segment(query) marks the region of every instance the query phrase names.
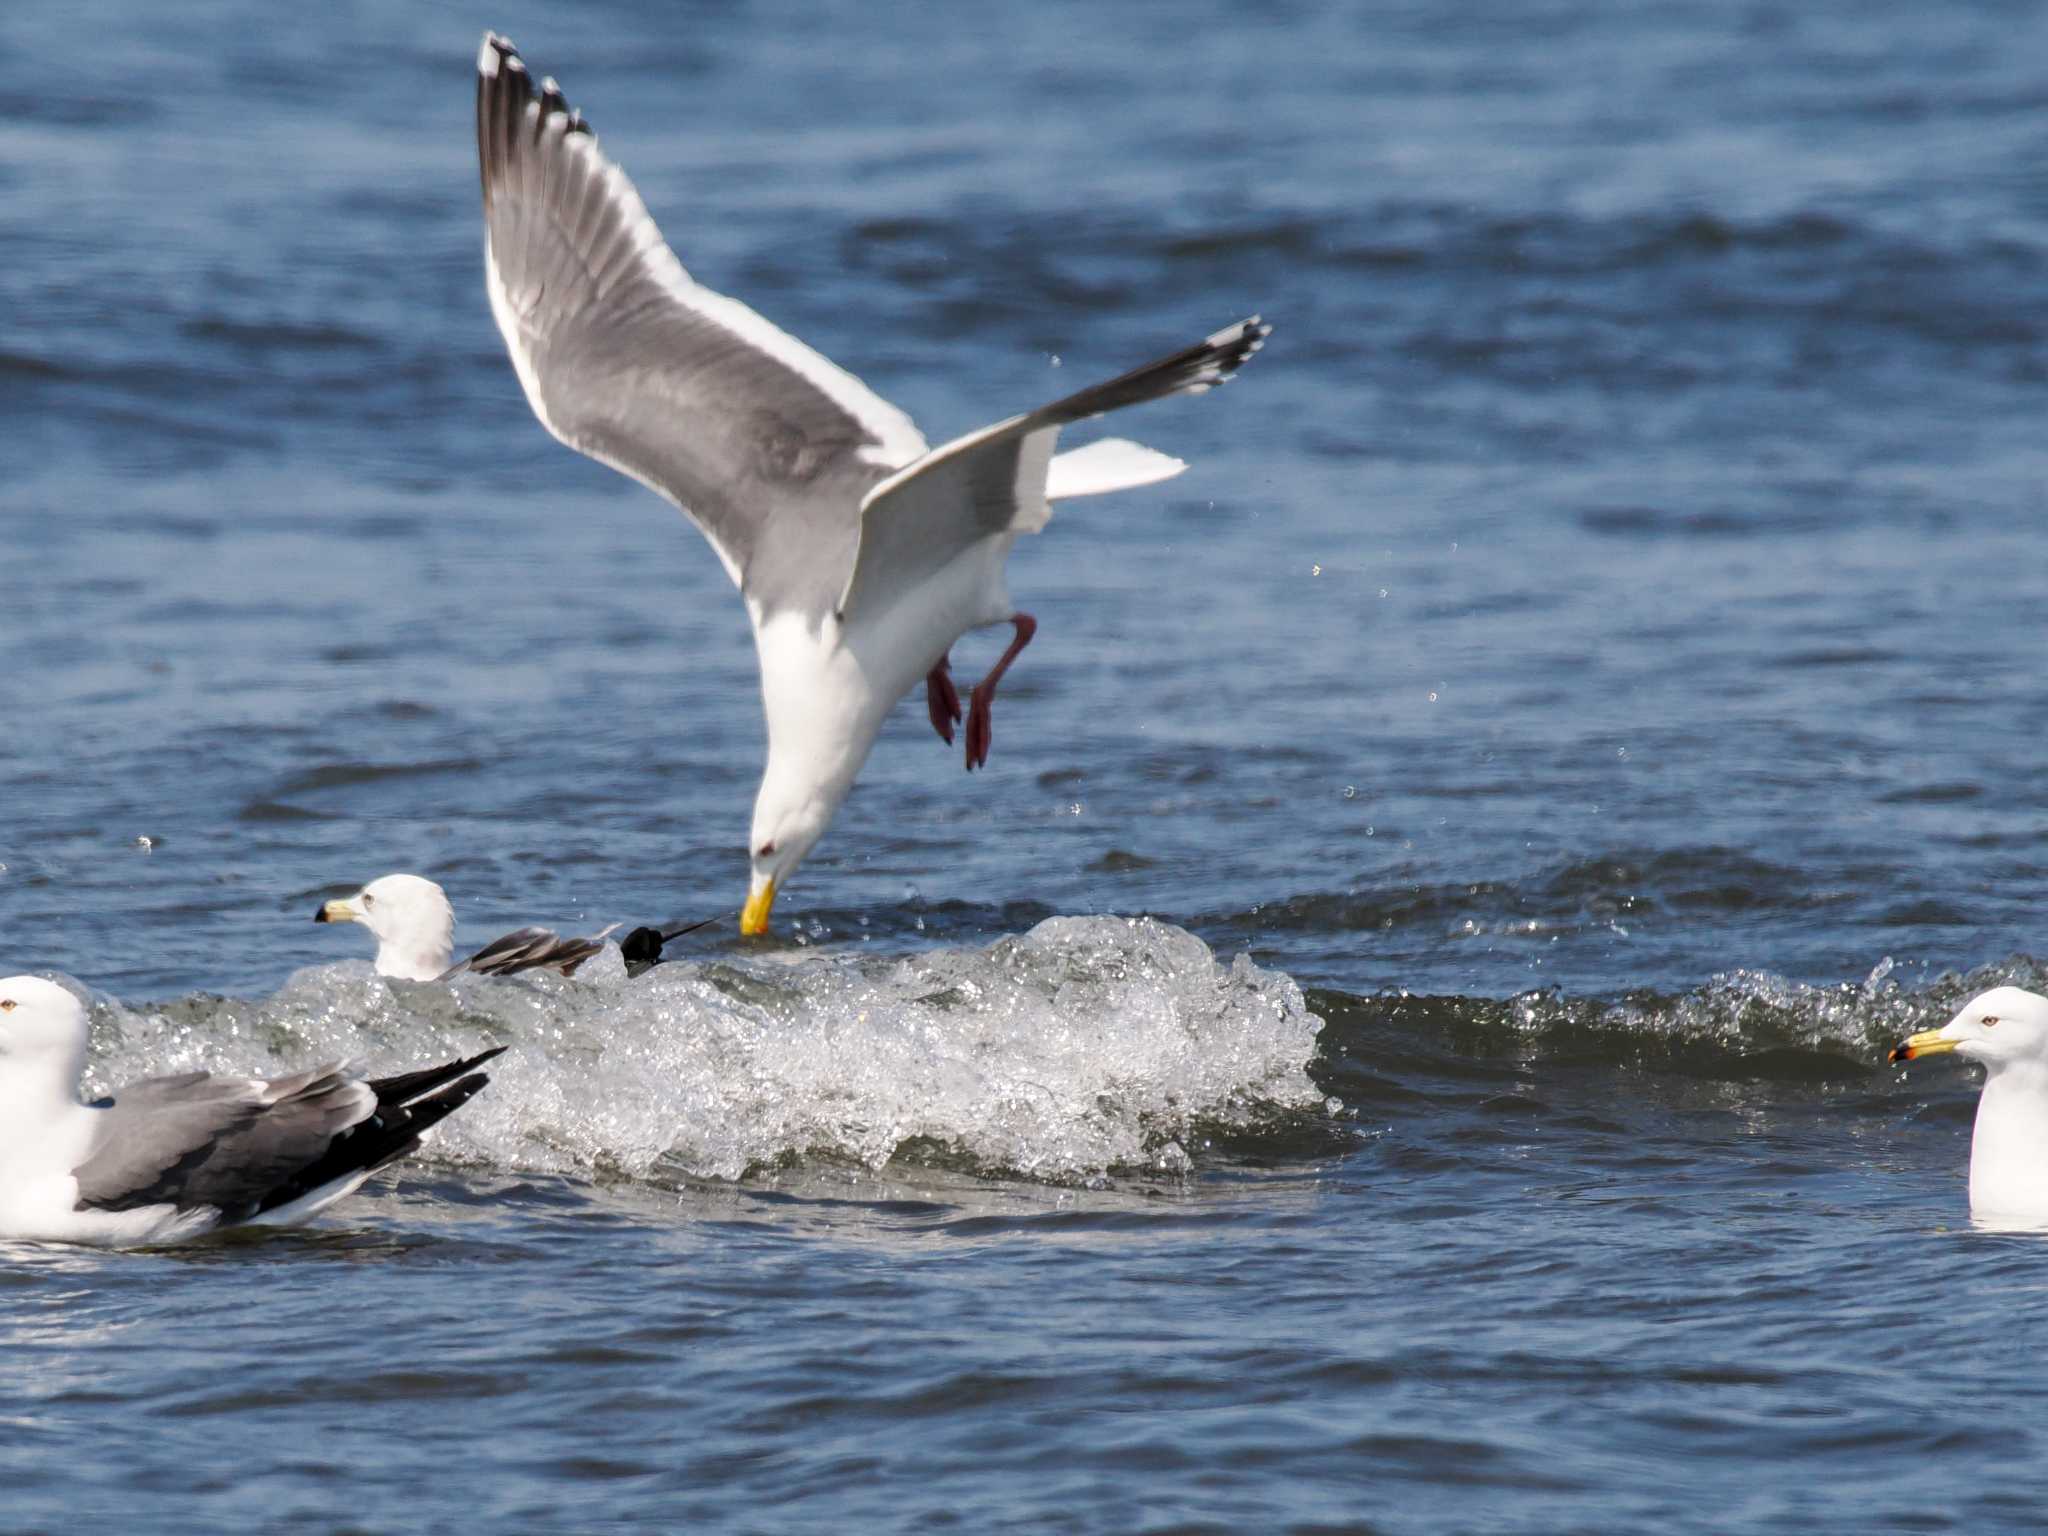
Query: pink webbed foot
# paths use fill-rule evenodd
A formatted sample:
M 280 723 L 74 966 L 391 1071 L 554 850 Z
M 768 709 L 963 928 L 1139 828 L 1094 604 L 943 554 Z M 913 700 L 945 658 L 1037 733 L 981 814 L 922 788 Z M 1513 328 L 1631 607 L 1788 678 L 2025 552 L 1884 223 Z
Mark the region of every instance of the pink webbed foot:
M 1019 613 L 1013 616 L 1014 638 L 990 672 L 973 688 L 967 713 L 965 752 L 967 772 L 986 764 L 992 742 L 992 705 L 997 685 L 1013 660 L 1031 641 L 1036 631 L 1036 620 L 1028 614 Z
M 927 676 L 927 704 L 929 717 L 936 732 L 947 745 L 953 744 L 953 726 L 962 719 L 962 707 L 957 690 L 950 676 L 949 657 L 943 657 Z

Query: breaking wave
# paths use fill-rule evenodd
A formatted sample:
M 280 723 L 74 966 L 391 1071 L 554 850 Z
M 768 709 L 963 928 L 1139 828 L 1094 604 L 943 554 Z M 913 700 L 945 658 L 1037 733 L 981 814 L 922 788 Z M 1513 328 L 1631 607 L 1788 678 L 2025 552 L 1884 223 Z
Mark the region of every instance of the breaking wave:
M 1151 919 L 1059 916 L 985 948 L 940 949 L 888 958 L 803 952 L 662 965 L 634 979 L 611 948 L 575 976 L 463 977 L 452 986 L 386 981 L 360 961 L 304 969 L 267 1000 L 191 997 L 144 1011 L 97 1000 L 90 1090 L 101 1091 L 130 1076 L 191 1070 L 267 1072 L 343 1057 L 389 1072 L 504 1043 L 490 1089 L 442 1128 L 436 1153 L 499 1167 L 608 1176 L 729 1178 L 807 1158 L 847 1161 L 878 1169 L 896 1156 L 1051 1182 L 1083 1181 L 1126 1168 L 1186 1172 L 1202 1138 L 1286 1122 L 1324 1103 L 1308 1072 L 1322 1025 L 1291 978 L 1241 958 L 1225 965 L 1193 934 Z

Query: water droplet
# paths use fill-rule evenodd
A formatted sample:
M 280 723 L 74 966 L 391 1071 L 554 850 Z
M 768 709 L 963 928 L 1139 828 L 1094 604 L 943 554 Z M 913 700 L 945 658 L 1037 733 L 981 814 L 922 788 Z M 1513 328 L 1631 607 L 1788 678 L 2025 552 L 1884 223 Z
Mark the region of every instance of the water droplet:
M 1439 696 L 1437 691 L 1431 690 L 1428 694 L 1428 701 L 1433 703 L 1437 701 Z
M 1054 368 L 1058 368 L 1062 366 L 1062 357 L 1058 354 L 1049 354 L 1049 360 L 1050 366 Z
M 1312 577 L 1319 577 L 1323 567 L 1318 563 L 1314 563 L 1311 568 L 1311 573 Z
M 1077 817 L 1083 814 L 1084 808 L 1083 803 L 1079 802 L 1074 802 L 1069 805 L 1068 810 L 1069 814 Z
M 1369 837 L 1373 837 L 1376 833 L 1376 827 L 1369 825 L 1366 830 L 1366 835 Z
M 140 835 L 135 840 L 135 845 L 146 853 L 153 851 L 155 844 L 155 839 L 146 835 Z
M 1378 595 L 1381 599 L 1385 599 L 1390 596 L 1389 589 L 1383 587 L 1378 590 Z
M 1356 786 L 1352 785 L 1347 785 L 1343 791 L 1344 798 L 1349 799 L 1355 799 L 1357 794 Z
M 1617 757 L 1622 760 L 1627 760 L 1629 755 L 1626 747 L 1617 748 Z

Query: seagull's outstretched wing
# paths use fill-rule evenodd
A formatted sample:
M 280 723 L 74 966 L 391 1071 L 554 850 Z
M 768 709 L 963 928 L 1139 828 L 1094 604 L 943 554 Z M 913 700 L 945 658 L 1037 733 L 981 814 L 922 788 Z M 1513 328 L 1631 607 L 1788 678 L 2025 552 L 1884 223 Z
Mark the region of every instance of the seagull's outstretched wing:
M 978 541 L 1003 532 L 1036 532 L 1049 520 L 1048 475 L 1057 494 L 1085 494 L 1162 479 L 1183 467 L 1178 461 L 1128 443 L 1093 445 L 1054 461 L 1053 450 L 1062 425 L 1176 393 L 1201 393 L 1225 381 L 1262 346 L 1271 329 L 1254 315 L 1181 351 L 1040 408 L 946 443 L 877 484 L 862 504 L 860 541 L 856 560 L 839 605 L 842 614 L 882 611 Z
M 495 1050 L 441 1067 L 381 1080 L 362 1080 L 333 1065 L 270 1081 L 197 1073 L 139 1081 L 93 1107 L 101 1112 L 91 1153 L 76 1169 L 79 1210 L 125 1211 L 168 1205 L 180 1211 L 218 1210 L 223 1222 L 245 1221 L 339 1184 L 336 1194 L 417 1147 L 422 1133 L 464 1103 L 488 1081 L 471 1069 L 500 1053 Z
M 528 399 L 541 421 L 559 440 L 649 485 L 695 519 L 756 609 L 821 611 L 837 597 L 851 567 L 861 497 L 881 478 L 927 452 L 912 421 L 853 377 L 743 304 L 695 283 L 666 244 L 630 181 L 609 159 L 550 78 L 536 88 L 511 42 L 487 33 L 478 56 L 477 132 L 487 237 L 486 267 L 491 306 Z
M 569 976 L 585 961 L 602 950 L 605 939 L 621 925 L 614 923 L 593 936 L 564 939 L 546 927 L 528 926 L 499 937 L 437 978 L 443 981 L 467 972 L 485 975 L 507 975 L 529 969 L 548 968 Z

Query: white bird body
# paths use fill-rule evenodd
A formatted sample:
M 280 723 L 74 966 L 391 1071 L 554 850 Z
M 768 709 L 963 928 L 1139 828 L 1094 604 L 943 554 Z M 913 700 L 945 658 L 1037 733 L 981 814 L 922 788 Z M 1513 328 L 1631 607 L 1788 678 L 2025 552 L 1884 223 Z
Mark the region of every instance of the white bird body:
M 1968 1189 L 1972 1217 L 1996 1224 L 2048 1226 L 2048 999 L 2015 986 L 1994 988 L 1972 999 L 1943 1028 L 1914 1035 L 1891 1052 L 1894 1061 L 1952 1052 L 1982 1064 L 1987 1069 L 1973 1127 Z
M 1061 427 L 1120 408 L 1222 384 L 1259 348 L 1270 329 L 1255 316 L 1117 378 L 931 448 L 911 420 L 853 376 L 739 302 L 695 282 L 669 247 L 636 192 L 550 78 L 536 86 L 510 42 L 487 33 L 478 56 L 477 130 L 486 230 L 486 293 L 524 394 L 540 422 L 561 441 L 650 487 L 682 509 L 702 530 L 742 594 L 756 635 L 768 748 L 748 845 L 754 867 L 742 931 L 762 932 L 776 891 L 825 831 L 896 702 L 923 680 L 933 726 L 947 743 L 964 718 L 968 769 L 987 761 L 995 687 L 1037 626 L 1010 601 L 1003 570 L 1017 535 L 1045 527 L 1053 500 L 1149 485 L 1183 471 L 1182 461 L 1116 438 L 1056 454 Z M 950 648 L 968 630 L 1006 622 L 1017 626 L 1012 644 L 962 705 L 947 668 Z
M 2048 1062 L 2013 1062 L 1987 1074 L 1973 1128 L 1969 1191 L 1972 1212 L 1978 1216 L 2048 1222 Z
M 74 1098 L 78 1072 L 71 1072 L 68 1083 L 39 1061 L 21 1070 L 10 1070 L 0 1082 L 0 1166 L 8 1175 L 0 1184 L 0 1235 L 63 1230 L 106 1231 L 115 1242 L 123 1239 L 112 1235 L 122 1228 L 141 1227 L 131 1240 L 147 1242 L 161 1214 L 93 1213 L 82 1218 L 78 1212 L 78 1180 L 73 1170 L 85 1160 L 92 1137 L 91 1112 Z M 77 1068 L 83 1068 L 82 1050 Z

